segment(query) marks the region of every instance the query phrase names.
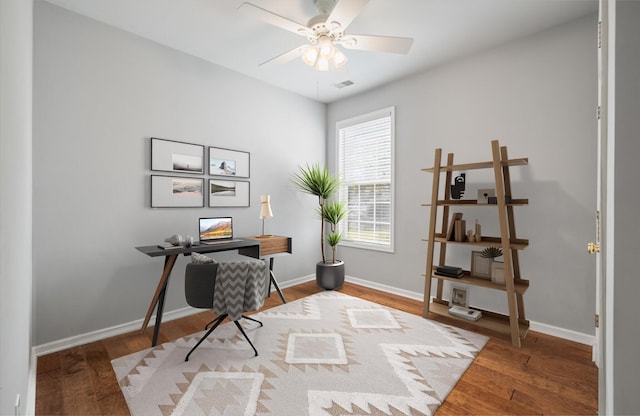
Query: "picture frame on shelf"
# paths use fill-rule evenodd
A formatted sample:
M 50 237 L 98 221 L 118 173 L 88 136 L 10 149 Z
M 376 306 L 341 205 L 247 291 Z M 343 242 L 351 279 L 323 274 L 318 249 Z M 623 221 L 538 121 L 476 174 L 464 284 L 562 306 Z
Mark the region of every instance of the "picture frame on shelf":
M 504 262 L 493 261 L 491 265 L 491 282 L 498 285 L 506 285 L 505 276 L 505 267 Z
M 465 308 L 469 308 L 469 295 L 468 297 L 469 292 L 467 288 L 463 288 L 458 286 L 453 286 L 451 290 L 451 300 L 449 305 L 450 307 L 457 306 Z
M 216 179 L 209 179 L 208 191 L 209 195 L 209 207 L 250 207 L 250 182 L 246 181 L 240 181 Z
M 236 150 L 213 147 L 209 147 L 209 176 L 218 176 L 240 178 L 250 178 L 250 153 Z
M 151 137 L 151 170 L 187 174 L 204 174 L 204 152 L 205 146 L 201 145 L 182 142 Z
M 489 204 L 489 198 L 491 197 L 495 197 L 496 193 L 495 189 L 490 188 L 488 189 L 482 189 L 482 188 L 477 190 L 477 204 Z
M 204 179 L 191 177 L 177 176 L 151 175 L 151 208 L 192 208 L 196 207 L 200 208 L 204 207 Z
M 490 280 L 491 278 L 491 267 L 492 259 L 483 257 L 481 251 L 472 251 L 471 264 L 471 277 L 475 277 Z

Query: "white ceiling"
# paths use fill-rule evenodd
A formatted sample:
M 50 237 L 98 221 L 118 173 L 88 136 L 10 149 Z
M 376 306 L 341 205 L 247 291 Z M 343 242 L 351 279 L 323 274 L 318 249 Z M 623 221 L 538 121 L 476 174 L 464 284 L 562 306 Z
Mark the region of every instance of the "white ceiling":
M 328 73 L 319 73 L 298 59 L 279 65 L 258 67 L 261 63 L 304 43 L 305 38 L 251 18 L 238 11 L 238 6 L 247 1 L 304 25 L 317 13 L 312 0 L 45 0 L 54 4 L 268 83 L 321 102 L 328 103 L 421 71 L 451 59 L 528 35 L 597 11 L 598 0 L 371 0 L 348 28 L 347 33 L 356 34 L 410 37 L 415 40 L 408 55 L 344 50 L 349 59 L 345 68 Z M 333 85 L 348 80 L 354 82 L 352 86 L 340 89 Z

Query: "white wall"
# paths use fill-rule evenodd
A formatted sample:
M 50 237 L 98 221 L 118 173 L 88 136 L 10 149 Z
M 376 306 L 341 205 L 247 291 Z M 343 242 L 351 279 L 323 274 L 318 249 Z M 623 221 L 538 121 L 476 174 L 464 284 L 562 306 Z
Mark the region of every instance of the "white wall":
M 143 318 L 160 276 L 163 260 L 148 258 L 133 247 L 158 243 L 171 234 L 195 235 L 198 216 L 233 215 L 238 236 L 260 233 L 259 195 L 269 193 L 275 217 L 266 222 L 266 232 L 293 236 L 294 255 L 276 259 L 275 269 L 280 282 L 312 274 L 316 260 L 314 200 L 299 193 L 290 185 L 290 174 L 301 164 L 325 160 L 325 105 L 274 88 L 193 57 L 42 2 L 35 5 L 34 128 L 34 264 L 36 345 L 128 322 Z M 149 136 L 241 150 L 251 152 L 251 208 L 150 209 L 150 157 Z M 184 258 L 180 259 L 170 280 L 165 312 L 185 307 L 183 283 Z
M 614 324 L 613 355 L 614 359 L 613 396 L 613 410 L 616 415 L 631 415 L 640 413 L 640 361 L 637 355 L 637 347 L 640 331 L 640 323 L 636 313 L 640 288 L 640 279 L 638 275 L 638 258 L 640 254 L 640 224 L 639 213 L 640 201 L 638 182 L 640 175 L 640 165 L 637 160 L 640 153 L 640 47 L 640 2 L 616 1 L 615 84 L 615 215 L 613 319 Z
M 584 248 L 594 233 L 596 133 L 594 111 L 596 104 L 596 17 L 592 16 L 444 65 L 368 93 L 328 105 L 328 156 L 335 158 L 335 122 L 389 106 L 396 105 L 396 252 L 391 254 L 344 247 L 339 248 L 348 275 L 420 293 L 426 258 L 426 244 L 428 208 L 419 206 L 430 199 L 432 175 L 419 170 L 433 165 L 435 148 L 441 147 L 444 153 L 453 152 L 458 163 L 491 159 L 490 141 L 495 138 L 508 147 L 510 157 L 529 157 L 529 167 L 511 169 L 514 197 L 529 197 L 529 206 L 515 209 L 518 237 L 530 239 L 530 246 L 520 255 L 522 276 L 531 282 L 525 297 L 526 317 L 533 321 L 592 335 L 595 304 L 595 264 Z M 504 294 L 473 287 L 470 298 L 474 305 L 502 312 L 508 311 Z M 461 209 L 469 223 L 478 217 L 485 235 L 499 235 L 496 211 L 488 208 Z M 490 172 L 468 171 L 466 198 L 474 199 L 477 188 L 493 187 Z M 471 250 L 454 247 L 448 250 L 448 263 L 469 267 Z
M 33 2 L 23 0 L 1 0 L 0 5 L 0 415 L 14 414 L 16 398 L 20 394 L 20 414 L 24 414 L 27 399 L 30 352 L 32 343 L 32 241 L 31 237 L 32 215 L 32 176 L 31 171 L 32 127 L 32 80 Z

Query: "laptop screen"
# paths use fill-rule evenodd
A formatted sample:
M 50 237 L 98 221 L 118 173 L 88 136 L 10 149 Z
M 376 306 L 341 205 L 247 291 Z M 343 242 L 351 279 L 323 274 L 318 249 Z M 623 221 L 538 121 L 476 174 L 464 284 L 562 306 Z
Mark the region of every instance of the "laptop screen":
M 200 242 L 223 240 L 228 239 L 232 239 L 233 237 L 232 217 L 216 217 L 212 218 L 199 218 L 199 238 Z

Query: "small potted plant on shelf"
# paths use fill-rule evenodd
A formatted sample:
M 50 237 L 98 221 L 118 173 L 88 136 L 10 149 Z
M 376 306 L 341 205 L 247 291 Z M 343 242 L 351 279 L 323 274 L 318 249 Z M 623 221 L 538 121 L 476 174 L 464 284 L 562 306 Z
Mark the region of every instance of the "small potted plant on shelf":
M 492 260 L 492 261 L 496 261 L 494 259 L 498 257 L 500 257 L 504 254 L 500 248 L 492 247 L 488 247 L 483 250 L 482 251 L 480 255 L 484 258 L 488 258 Z
M 345 272 L 344 267 L 344 262 L 336 259 L 337 245 L 343 236 L 336 229 L 337 224 L 347 216 L 347 210 L 343 203 L 338 201 L 327 201 L 339 190 L 340 180 L 329 173 L 328 169 L 318 164 L 299 166 L 299 172 L 293 174 L 292 180 L 296 187 L 303 192 L 316 196 L 319 204 L 318 211 L 321 221 L 321 249 L 322 261 L 316 264 L 316 281 L 319 287 L 327 290 L 331 290 L 341 287 L 344 281 Z M 326 240 L 332 248 L 332 259 L 328 262 L 325 255 L 325 232 L 326 224 L 330 224 L 330 232 L 327 236 Z

